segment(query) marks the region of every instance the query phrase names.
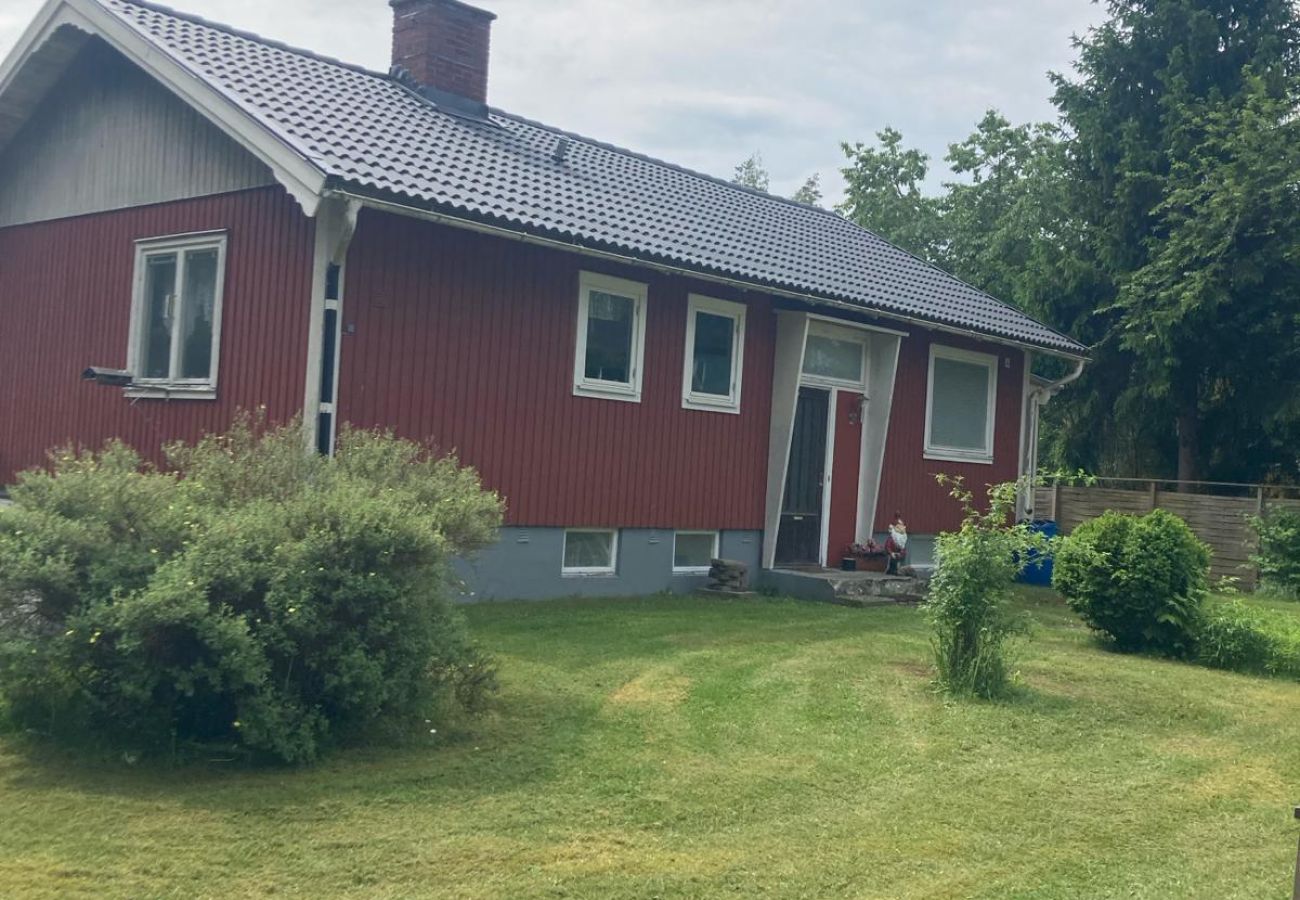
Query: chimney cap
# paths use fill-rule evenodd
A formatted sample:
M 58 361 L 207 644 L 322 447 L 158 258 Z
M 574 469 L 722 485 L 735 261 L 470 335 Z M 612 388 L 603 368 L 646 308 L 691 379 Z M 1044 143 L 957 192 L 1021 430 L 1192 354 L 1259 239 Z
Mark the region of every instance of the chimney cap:
M 459 0 L 389 0 L 389 6 L 396 10 L 406 6 L 417 5 L 440 5 L 456 7 L 485 18 L 489 21 L 494 21 L 498 18 L 496 14 L 492 12 Z

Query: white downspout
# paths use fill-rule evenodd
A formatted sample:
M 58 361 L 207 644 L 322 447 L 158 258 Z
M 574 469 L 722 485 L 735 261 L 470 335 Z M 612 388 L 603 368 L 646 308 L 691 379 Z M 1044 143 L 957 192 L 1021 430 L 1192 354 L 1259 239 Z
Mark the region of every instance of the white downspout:
M 1027 495 L 1022 502 L 1023 509 L 1032 511 L 1034 487 L 1038 479 L 1040 419 L 1041 409 L 1049 404 L 1052 399 L 1066 387 L 1081 377 L 1088 361 L 1085 357 L 1076 361 L 1075 369 L 1061 379 L 1030 391 L 1028 458 L 1025 473 L 1028 478 L 1028 484 L 1024 489 Z

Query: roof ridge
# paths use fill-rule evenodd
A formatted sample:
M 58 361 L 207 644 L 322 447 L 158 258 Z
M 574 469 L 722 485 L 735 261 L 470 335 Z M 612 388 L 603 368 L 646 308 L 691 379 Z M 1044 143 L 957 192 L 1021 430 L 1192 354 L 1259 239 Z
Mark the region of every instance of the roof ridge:
M 116 0 L 121 4 L 131 5 L 193 23 L 279 50 L 292 53 L 324 63 L 341 67 L 362 74 L 390 81 L 397 80 L 389 73 L 383 72 L 261 35 L 257 33 L 205 18 L 199 15 L 183 11 L 149 0 Z M 98 5 L 111 9 L 107 0 L 92 0 Z
M 833 210 L 789 198 L 694 169 L 623 146 L 572 131 L 496 107 L 488 107 L 491 113 L 505 117 L 573 139 L 632 157 L 714 183 L 722 187 L 775 201 L 785 205 L 813 211 L 860 229 L 882 240 L 887 240 L 874 232 L 852 222 Z M 149 0 L 117 0 L 119 2 L 144 8 L 265 45 L 388 81 L 404 87 L 402 81 L 390 72 L 383 72 L 261 35 L 255 32 L 212 20 Z M 430 101 L 430 105 L 441 113 L 448 114 L 443 108 Z M 413 91 L 414 95 L 426 100 L 423 95 Z M 105 0 L 94 0 L 101 5 L 105 5 Z

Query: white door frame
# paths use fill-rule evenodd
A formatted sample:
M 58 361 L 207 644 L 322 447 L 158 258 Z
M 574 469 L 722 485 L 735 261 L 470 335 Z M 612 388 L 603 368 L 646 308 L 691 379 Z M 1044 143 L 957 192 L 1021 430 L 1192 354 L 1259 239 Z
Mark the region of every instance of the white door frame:
M 829 523 L 833 490 L 833 469 L 835 458 L 835 446 L 838 423 L 838 406 L 840 394 L 846 392 L 858 394 L 865 398 L 869 398 L 870 370 L 870 347 L 867 333 L 850 328 L 836 327 L 827 327 L 828 323 L 822 323 L 815 329 L 809 329 L 823 334 L 832 333 L 838 339 L 849 340 L 862 344 L 862 381 L 856 384 L 800 374 L 799 387 L 825 390 L 829 393 L 826 453 L 824 464 L 823 489 L 819 543 L 819 565 L 829 567 Z M 865 451 L 867 418 L 863 414 L 860 426 L 863 432 L 861 445 Z M 861 463 L 859 459 L 858 504 L 862 502 Z

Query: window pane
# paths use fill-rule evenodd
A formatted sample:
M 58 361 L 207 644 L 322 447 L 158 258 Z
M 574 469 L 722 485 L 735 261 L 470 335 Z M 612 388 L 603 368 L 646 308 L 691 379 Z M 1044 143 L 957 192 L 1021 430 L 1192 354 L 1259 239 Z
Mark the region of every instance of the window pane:
M 631 375 L 635 304 L 633 299 L 592 290 L 589 295 L 585 368 L 585 377 L 592 379 L 631 384 Z
M 594 568 L 613 568 L 613 545 L 614 537 L 612 532 L 585 532 L 571 531 L 566 533 L 564 553 L 564 569 Z
M 852 382 L 861 382 L 863 375 L 863 346 L 860 342 L 835 339 L 810 333 L 807 341 L 803 370 L 804 374 Z
M 164 379 L 169 377 L 177 259 L 175 255 L 148 256 L 146 268 L 145 303 L 142 343 L 141 377 L 153 379 Z
M 990 370 L 984 365 L 939 357 L 935 357 L 934 364 L 931 433 L 931 445 L 938 447 L 986 452 L 992 449 L 987 446 L 988 405 L 990 384 Z
M 695 321 L 692 393 L 729 397 L 732 392 L 733 357 L 735 334 L 735 320 L 729 317 L 697 311 Z
M 181 378 L 192 379 L 209 378 L 211 373 L 213 327 L 217 272 L 218 254 L 215 248 L 188 252 L 186 257 L 184 290 L 182 294 L 181 349 Z
M 706 569 L 710 567 L 714 556 L 716 535 L 712 533 L 677 533 L 675 541 L 674 568 L 683 569 L 691 568 Z

